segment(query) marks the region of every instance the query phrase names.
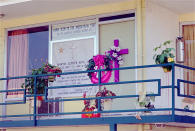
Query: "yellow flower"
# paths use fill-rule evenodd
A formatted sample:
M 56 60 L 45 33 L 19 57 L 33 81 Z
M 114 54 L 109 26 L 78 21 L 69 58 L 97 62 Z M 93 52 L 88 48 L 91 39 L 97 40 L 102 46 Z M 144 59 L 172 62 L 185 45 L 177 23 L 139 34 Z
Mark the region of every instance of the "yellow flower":
M 173 62 L 175 60 L 173 58 L 169 57 L 168 60 L 168 62 Z

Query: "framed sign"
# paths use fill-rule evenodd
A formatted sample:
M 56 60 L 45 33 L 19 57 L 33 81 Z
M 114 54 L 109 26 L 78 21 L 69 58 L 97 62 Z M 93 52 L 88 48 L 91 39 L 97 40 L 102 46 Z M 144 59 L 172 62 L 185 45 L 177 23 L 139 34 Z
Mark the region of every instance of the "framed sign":
M 61 41 L 55 41 L 51 43 L 50 55 L 52 64 L 57 66 L 61 68 L 63 72 L 70 72 L 85 71 L 86 69 L 86 65 L 88 64 L 88 60 L 93 57 L 94 53 L 95 38 L 96 37 L 92 36 L 90 37 L 86 37 L 74 39 L 69 39 Z M 85 91 L 89 95 L 93 95 L 98 91 L 98 87 L 92 87 L 80 87 L 53 89 L 49 89 L 49 97 L 75 97 L 82 96 Z M 57 77 L 55 82 L 51 83 L 50 82 L 50 86 L 59 86 L 72 85 L 87 84 L 91 84 L 91 82 L 86 72 L 81 74 L 77 74 L 63 75 L 61 77 Z
M 75 38 L 89 36 L 94 36 L 92 35 L 96 34 L 96 19 L 90 19 L 92 20 L 87 20 L 74 22 L 64 23 L 56 24 L 52 25 L 52 40 L 62 40 L 64 39 Z

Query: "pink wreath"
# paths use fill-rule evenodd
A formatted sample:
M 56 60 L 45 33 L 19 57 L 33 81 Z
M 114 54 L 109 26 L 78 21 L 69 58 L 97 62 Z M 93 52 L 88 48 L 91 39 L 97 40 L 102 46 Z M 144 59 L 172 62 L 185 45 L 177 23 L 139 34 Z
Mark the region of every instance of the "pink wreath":
M 109 82 L 110 79 L 112 75 L 112 71 L 111 70 L 109 70 L 113 68 L 112 63 L 112 61 L 110 57 L 105 55 L 96 55 L 98 56 L 94 56 L 91 60 L 90 58 L 88 68 L 87 70 L 92 70 L 105 69 L 108 71 L 102 71 L 101 74 L 101 83 L 105 83 Z M 88 75 L 90 77 L 91 81 L 93 84 L 97 84 L 99 82 L 98 75 L 97 76 L 98 72 L 89 72 Z

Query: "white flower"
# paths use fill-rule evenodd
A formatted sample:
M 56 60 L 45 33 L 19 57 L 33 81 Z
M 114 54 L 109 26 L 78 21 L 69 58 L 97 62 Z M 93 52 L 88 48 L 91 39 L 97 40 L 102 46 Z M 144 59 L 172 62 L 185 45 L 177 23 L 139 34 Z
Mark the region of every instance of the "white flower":
M 113 53 L 112 56 L 116 58 L 117 57 L 118 57 L 117 53 Z
M 98 66 L 95 66 L 94 69 L 97 70 L 98 68 Z
M 112 45 L 111 50 L 115 50 L 115 48 L 117 47 L 113 46 Z
M 122 65 L 124 63 L 121 59 L 118 63 L 120 65 Z
M 121 48 L 117 47 L 115 48 L 118 53 L 120 50 L 120 49 Z
M 118 61 L 122 60 L 122 56 L 118 56 L 117 59 Z
M 108 55 L 110 54 L 108 50 L 106 50 L 105 54 Z

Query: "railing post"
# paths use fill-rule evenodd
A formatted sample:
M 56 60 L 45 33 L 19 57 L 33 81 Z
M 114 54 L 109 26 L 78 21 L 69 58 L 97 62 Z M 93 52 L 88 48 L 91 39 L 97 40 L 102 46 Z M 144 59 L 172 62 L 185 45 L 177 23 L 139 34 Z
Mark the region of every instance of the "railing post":
M 175 118 L 175 64 L 174 63 L 170 66 L 172 66 L 172 120 L 176 119 Z
M 101 82 L 101 71 L 99 69 L 98 74 L 98 82 L 99 90 L 101 90 L 100 88 L 101 84 L 100 86 Z M 101 111 L 101 99 L 98 99 L 98 111 Z
M 35 75 L 34 80 L 34 94 L 33 92 L 34 96 L 34 109 L 33 116 L 34 126 L 37 126 L 37 115 L 36 117 L 37 111 L 36 105 L 37 99 L 36 94 L 37 90 L 36 92 L 36 87 L 37 83 L 36 85 L 37 81 L 37 77 Z
M 117 124 L 110 124 L 110 131 L 117 131 Z

